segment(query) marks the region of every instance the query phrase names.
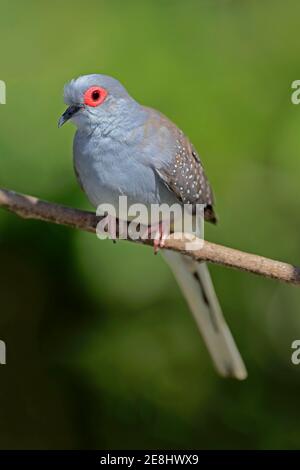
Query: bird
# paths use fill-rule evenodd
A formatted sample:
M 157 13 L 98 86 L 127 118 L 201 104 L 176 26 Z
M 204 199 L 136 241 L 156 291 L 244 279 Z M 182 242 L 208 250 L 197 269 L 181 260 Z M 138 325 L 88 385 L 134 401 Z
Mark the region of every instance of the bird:
M 96 207 L 104 202 L 118 208 L 120 196 L 126 196 L 129 205 L 139 203 L 149 207 L 154 204 L 175 204 L 187 205 L 193 210 L 199 204 L 203 205 L 205 220 L 214 224 L 218 221 L 214 209 L 214 196 L 198 152 L 183 131 L 159 111 L 142 105 L 132 97 L 117 79 L 103 74 L 81 75 L 67 83 L 64 88 L 64 102 L 68 107 L 57 122 L 59 127 L 71 120 L 77 128 L 73 143 L 73 158 L 75 173 L 79 183 L 92 205 Z M 246 368 L 222 312 L 207 265 L 203 262 L 199 263 L 184 254 L 167 250 L 161 250 L 162 255 L 176 278 L 210 354 L 216 370 L 221 376 L 244 380 L 247 376 Z M 121 214 L 126 219 L 129 215 Z

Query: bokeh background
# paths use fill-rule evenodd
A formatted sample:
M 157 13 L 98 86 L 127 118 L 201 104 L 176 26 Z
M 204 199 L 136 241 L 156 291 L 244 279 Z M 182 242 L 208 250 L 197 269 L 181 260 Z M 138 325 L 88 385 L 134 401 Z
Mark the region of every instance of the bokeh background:
M 241 383 L 218 378 L 175 281 L 160 256 L 154 257 L 152 250 L 124 242 L 101 242 L 93 235 L 36 221 L 26 221 L 0 210 L 0 338 L 7 343 L 7 366 L 0 366 L 0 449 L 47 449 L 134 448 L 257 449 L 300 448 L 300 366 L 291 365 L 291 342 L 300 338 L 300 292 L 297 288 L 213 265 L 211 270 L 220 299 L 249 371 L 249 379 Z M 138 101 L 162 110 L 188 134 L 199 151 L 216 194 L 219 227 L 207 227 L 206 235 L 209 240 L 278 259 L 300 264 L 299 178 L 300 174 L 300 107 L 291 104 L 291 82 L 300 78 L 299 2 L 290 0 L 125 1 L 75 0 L 28 1 L 0 0 L 0 78 L 7 83 L 7 105 L 0 105 L 0 186 L 77 207 L 92 208 L 74 180 L 71 152 L 74 128 L 70 125 L 58 131 L 57 120 L 65 107 L 62 98 L 63 83 L 81 74 L 99 72 L 117 77 Z

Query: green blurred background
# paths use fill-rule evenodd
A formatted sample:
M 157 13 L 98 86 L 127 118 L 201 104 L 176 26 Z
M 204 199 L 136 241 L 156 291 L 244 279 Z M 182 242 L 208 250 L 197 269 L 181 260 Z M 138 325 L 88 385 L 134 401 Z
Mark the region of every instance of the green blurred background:
M 232 448 L 300 448 L 300 368 L 291 364 L 291 342 L 300 338 L 299 289 L 240 272 L 212 266 L 211 270 L 220 299 L 249 371 L 249 379 L 242 383 L 221 379 L 216 374 L 176 283 L 160 256 L 154 257 L 152 250 L 124 242 L 101 242 L 93 235 L 36 221 L 25 221 L 0 210 L 0 338 L 7 343 L 7 366 L 0 366 L 0 448 L 84 448 L 193 448 L 197 449 Z M 64 108 L 62 93 L 64 82 L 81 74 L 101 72 L 117 77 L 137 100 L 163 111 L 189 135 L 202 157 L 217 198 L 218 227 L 207 227 L 206 237 L 215 242 L 299 264 L 300 250 L 299 180 L 300 172 L 300 108 L 291 104 L 291 81 L 300 79 L 299 2 L 295 0 L 119 1 L 0 1 L 0 78 L 7 83 L 7 104 L 0 107 L 0 186 L 89 210 L 90 205 L 74 179 L 71 152 L 74 128 L 70 125 L 58 131 L 57 121 Z

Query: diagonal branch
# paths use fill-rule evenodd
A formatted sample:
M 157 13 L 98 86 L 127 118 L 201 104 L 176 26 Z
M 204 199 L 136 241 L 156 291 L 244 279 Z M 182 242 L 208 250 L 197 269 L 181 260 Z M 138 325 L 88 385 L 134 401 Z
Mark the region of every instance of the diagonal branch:
M 187 241 L 190 243 L 189 239 L 175 239 L 171 237 L 165 242 L 165 249 L 181 252 L 198 261 L 206 261 L 228 267 L 250 272 L 267 278 L 271 278 L 296 285 L 300 285 L 300 268 L 283 262 L 277 261 L 205 241 L 201 249 L 187 251 L 185 247 Z M 23 218 L 36 219 L 83 230 L 95 233 L 97 225 L 100 219 L 93 212 L 84 211 L 45 201 L 29 196 L 4 189 L 0 189 L 0 207 L 4 208 L 14 213 Z M 154 245 L 152 240 L 133 240 L 128 238 L 129 241 L 150 245 Z

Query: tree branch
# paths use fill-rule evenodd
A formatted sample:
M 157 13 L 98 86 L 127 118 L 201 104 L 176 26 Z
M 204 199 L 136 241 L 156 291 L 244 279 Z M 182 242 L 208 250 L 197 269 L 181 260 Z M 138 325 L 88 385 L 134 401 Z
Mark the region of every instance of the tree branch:
M 253 273 L 267 278 L 271 278 L 296 285 L 300 285 L 300 268 L 292 265 L 230 248 L 205 241 L 201 250 L 187 251 L 185 246 L 187 242 L 191 243 L 187 238 L 175 239 L 171 236 L 165 243 L 165 249 L 181 252 L 198 261 L 206 261 L 220 265 Z M 97 225 L 100 219 L 93 212 L 84 211 L 45 201 L 8 190 L 0 189 L 0 207 L 4 208 L 14 213 L 23 218 L 36 219 L 83 230 L 95 233 Z M 131 240 L 129 237 L 128 240 L 138 243 L 153 245 L 153 240 Z

